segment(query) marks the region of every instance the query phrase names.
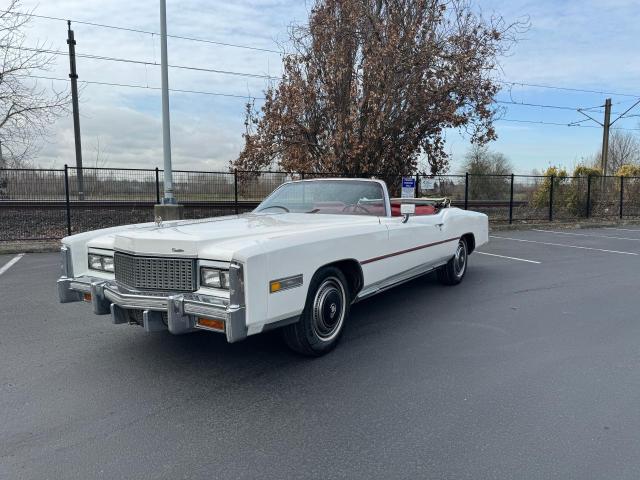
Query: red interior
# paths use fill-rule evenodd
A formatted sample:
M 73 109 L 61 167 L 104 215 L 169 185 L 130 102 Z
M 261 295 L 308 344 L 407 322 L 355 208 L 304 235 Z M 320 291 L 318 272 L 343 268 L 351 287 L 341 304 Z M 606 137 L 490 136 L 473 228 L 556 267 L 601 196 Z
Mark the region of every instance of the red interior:
M 368 204 L 361 207 L 348 206 L 341 202 L 316 202 L 313 209 L 320 213 L 329 214 L 334 213 L 357 214 L 367 214 L 381 216 L 385 215 L 384 207 L 380 204 Z M 438 212 L 438 209 L 431 205 L 416 205 L 415 215 L 419 216 L 424 215 L 432 215 Z M 401 216 L 399 202 L 391 202 L 391 212 L 392 216 L 397 217 Z
M 437 209 L 431 205 L 416 205 L 415 210 L 415 215 L 419 216 L 424 215 L 432 215 L 437 213 Z M 391 203 L 391 213 L 393 217 L 401 216 L 400 207 L 401 203 Z

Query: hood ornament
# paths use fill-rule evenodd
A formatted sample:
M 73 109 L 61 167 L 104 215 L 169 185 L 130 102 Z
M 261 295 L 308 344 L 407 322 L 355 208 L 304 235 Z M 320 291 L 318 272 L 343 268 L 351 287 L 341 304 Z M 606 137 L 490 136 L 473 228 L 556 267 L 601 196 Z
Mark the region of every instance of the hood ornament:
M 163 221 L 161 216 L 155 216 L 155 218 L 154 220 L 157 227 L 161 227 Z

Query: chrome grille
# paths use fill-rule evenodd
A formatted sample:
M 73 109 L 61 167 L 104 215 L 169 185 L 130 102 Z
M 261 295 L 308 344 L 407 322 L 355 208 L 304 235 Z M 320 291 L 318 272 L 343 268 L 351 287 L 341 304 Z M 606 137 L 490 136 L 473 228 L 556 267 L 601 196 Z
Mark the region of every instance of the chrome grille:
M 143 257 L 116 252 L 114 256 L 115 278 L 119 283 L 132 288 L 144 290 L 158 290 L 182 292 L 196 291 L 195 264 L 195 259 Z

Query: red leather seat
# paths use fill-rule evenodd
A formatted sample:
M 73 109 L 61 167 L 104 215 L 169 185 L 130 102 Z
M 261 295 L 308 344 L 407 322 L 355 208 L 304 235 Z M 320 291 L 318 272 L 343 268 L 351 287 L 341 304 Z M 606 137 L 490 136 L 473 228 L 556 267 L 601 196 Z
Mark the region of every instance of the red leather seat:
M 437 209 L 431 205 L 416 205 L 415 215 L 419 216 L 424 215 L 431 215 L 437 213 Z M 400 209 L 400 204 L 394 203 L 391 206 L 391 210 L 392 216 L 396 217 L 397 216 L 401 216 Z

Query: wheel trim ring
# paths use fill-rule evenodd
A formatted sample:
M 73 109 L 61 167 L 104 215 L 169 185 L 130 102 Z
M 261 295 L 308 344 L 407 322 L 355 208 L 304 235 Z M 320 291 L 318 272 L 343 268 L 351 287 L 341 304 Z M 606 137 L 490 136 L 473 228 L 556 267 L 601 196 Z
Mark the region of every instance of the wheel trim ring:
M 466 269 L 467 254 L 464 242 L 460 241 L 457 248 L 454 258 L 454 272 L 457 278 L 462 277 Z
M 343 284 L 335 277 L 328 277 L 322 283 L 316 291 L 312 306 L 312 327 L 317 337 L 323 341 L 332 341 L 339 333 L 343 324 L 346 310 L 346 294 Z M 340 303 L 340 309 L 338 318 L 332 323 L 328 323 L 324 318 L 325 302 L 328 297 L 334 293 L 338 294 Z

